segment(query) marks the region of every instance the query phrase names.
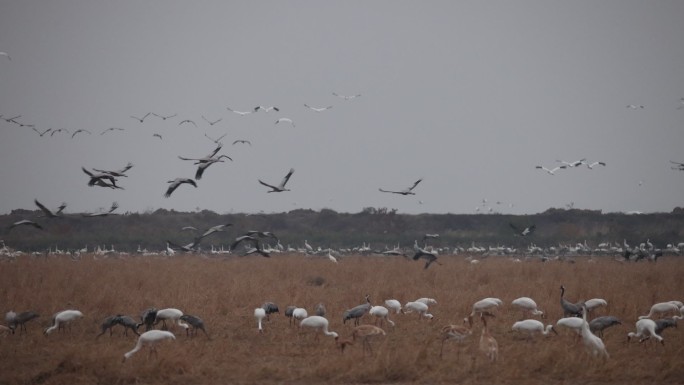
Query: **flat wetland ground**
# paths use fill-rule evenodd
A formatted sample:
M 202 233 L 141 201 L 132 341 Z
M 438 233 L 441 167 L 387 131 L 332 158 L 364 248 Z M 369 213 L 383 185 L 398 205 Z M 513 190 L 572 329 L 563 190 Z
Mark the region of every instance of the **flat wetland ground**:
M 621 263 L 609 258 L 577 258 L 574 264 L 558 262 L 514 262 L 504 257 L 490 257 L 473 266 L 462 256 L 444 256 L 425 271 L 422 264 L 399 257 L 345 257 L 336 265 L 324 258 L 295 255 L 275 255 L 269 259 L 258 257 L 205 258 L 198 256 L 93 259 L 91 255 L 74 262 L 67 257 L 40 259 L 24 256 L 13 262 L 0 263 L 0 312 L 34 310 L 42 316 L 27 323 L 28 333 L 0 336 L 0 384 L 111 384 L 328 383 L 597 384 L 684 383 L 684 331 L 673 328 L 664 331 L 665 346 L 652 341 L 627 343 L 627 333 L 635 330 L 634 322 L 657 302 L 684 299 L 684 261 L 677 257 L 663 257 L 656 263 Z M 388 335 L 372 341 L 373 355 L 364 355 L 359 342 L 341 354 L 332 338 L 300 332 L 282 313 L 288 304 L 306 308 L 311 314 L 318 301 L 326 304 L 330 329 L 349 339 L 353 325 L 342 323 L 343 310 L 363 303 L 367 293 L 374 305 L 392 297 L 404 303 L 426 296 L 439 301 L 429 309 L 435 319 L 419 319 L 416 314 L 391 315 L 396 327 L 383 326 Z M 509 304 L 514 298 L 531 296 L 548 315 L 546 322 L 553 323 L 562 316 L 559 299 L 561 283 L 567 288 L 566 297 L 573 302 L 598 297 L 608 300 L 608 308 L 600 308 L 591 316 L 614 315 L 624 323 L 606 330 L 604 340 L 611 359 L 594 360 L 568 330 L 559 330 L 559 335 L 540 336 L 529 341 L 510 330 L 513 323 L 521 318 L 521 313 Z M 132 349 L 138 337 L 116 325 L 114 335 L 97 338 L 103 318 L 119 313 L 137 318 L 144 309 L 153 306 L 157 308 L 175 307 L 204 319 L 211 340 L 201 334 L 189 339 L 181 328 L 171 329 L 178 339 L 160 344 L 157 357 L 149 356 L 146 347 L 122 364 L 123 354 Z M 443 360 L 439 356 L 439 330 L 447 324 L 461 324 L 475 302 L 486 297 L 501 297 L 505 304 L 489 322 L 489 330 L 499 343 L 499 362 L 489 363 L 477 348 L 482 327 L 476 322 L 472 337 L 462 346 L 450 341 L 445 344 Z M 42 335 L 53 314 L 64 309 L 78 309 L 85 315 L 68 330 Z M 252 311 L 266 301 L 274 301 L 282 310 L 265 323 L 265 333 L 259 335 Z M 367 314 L 361 323 L 374 322 Z

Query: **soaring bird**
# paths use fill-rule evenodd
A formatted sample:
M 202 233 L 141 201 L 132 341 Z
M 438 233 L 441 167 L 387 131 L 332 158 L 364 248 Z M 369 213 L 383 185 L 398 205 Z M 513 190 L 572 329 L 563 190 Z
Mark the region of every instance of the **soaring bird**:
M 307 104 L 304 104 L 305 107 L 312 110 L 316 112 L 322 112 L 329 109 L 333 108 L 333 106 L 332 105 L 324 107 L 313 107 Z
M 93 170 L 104 174 L 110 175 L 114 177 L 127 177 L 126 172 L 134 166 L 131 162 L 128 162 L 126 166 L 119 170 L 115 170 L 113 171 L 97 169 L 93 168 Z
M 248 140 L 235 140 L 232 144 L 234 145 L 239 143 L 243 144 L 247 144 L 251 146 L 251 142 Z
M 273 110 L 277 111 L 281 111 L 280 110 L 278 107 L 272 106 L 267 106 L 267 107 L 259 105 L 260 106 L 256 106 L 253 110 L 255 112 L 262 110 L 265 112 L 269 112 Z
M 558 166 L 551 169 L 547 168 L 543 166 L 535 166 L 536 169 L 541 169 L 548 173 L 550 175 L 555 175 L 555 172 L 561 169 L 564 169 L 568 167 L 564 165 L 565 166 Z
M 625 107 L 627 108 L 635 110 L 639 109 L 643 109 L 646 107 L 643 105 L 638 105 L 630 104 Z
M 193 179 L 185 178 L 176 178 L 176 179 L 168 181 L 167 183 L 171 183 L 170 184 L 167 190 L 164 195 L 164 197 L 168 198 L 180 185 L 186 183 L 191 185 L 195 187 L 196 189 L 197 185 L 196 183 Z
M 8 231 L 18 226 L 31 226 L 41 230 L 44 230 L 42 226 L 41 227 L 38 223 L 28 220 L 27 221 L 26 219 L 15 222 L 8 227 Z
M 117 202 L 113 202 L 109 210 L 104 212 L 87 214 L 82 214 L 83 217 L 96 217 L 107 216 L 113 213 L 119 206 Z
M 70 132 L 67 129 L 63 128 L 58 128 L 60 129 L 52 130 L 52 132 L 50 134 L 51 137 L 55 135 L 54 134 L 62 132 L 64 132 L 68 134 Z
M 674 170 L 684 171 L 684 163 L 683 163 L 672 161 L 669 162 L 675 165 L 671 167 Z
M 217 123 L 223 120 L 222 119 L 222 118 L 217 119 L 219 120 L 211 121 L 204 116 L 202 115 L 201 117 L 211 126 L 212 126 Z
M 279 192 L 290 191 L 290 190 L 285 188 L 285 186 L 294 172 L 294 168 L 291 168 L 287 174 L 278 186 L 271 185 L 266 183 L 259 179 L 258 182 L 263 185 L 270 188 L 272 189 L 266 192 Z
M 381 188 L 380 187 L 379 191 L 387 193 L 391 193 L 405 195 L 403 196 L 410 195 L 415 195 L 414 191 L 413 190 L 422 180 L 422 178 L 416 181 L 412 186 L 400 191 L 397 191 L 385 190 Z
M 116 181 L 117 181 L 116 177 L 108 173 L 99 172 L 98 174 L 95 174 L 82 167 L 82 171 L 87 174 L 90 178 L 89 183 L 88 181 L 88 186 L 94 186 L 107 187 L 115 189 L 124 189 L 121 187 L 116 185 Z
M 45 217 L 52 218 L 61 217 L 62 211 L 67 207 L 66 203 L 62 203 L 58 208 L 58 210 L 54 213 L 36 199 L 34 199 L 34 203 L 43 211 Z
M 218 143 L 218 146 L 208 155 L 204 157 L 200 158 L 190 158 L 179 156 L 178 157 L 179 159 L 184 160 L 190 160 L 198 162 L 194 164 L 196 164 L 216 161 L 215 155 L 221 150 L 223 145 L 220 143 Z
M 240 111 L 234 110 L 229 107 L 226 107 L 228 110 L 232 112 L 241 116 L 244 116 L 252 113 L 254 111 Z
M 211 160 L 198 162 L 198 167 L 196 172 L 195 177 L 196 180 L 200 180 L 202 176 L 204 171 L 210 166 L 215 163 L 224 162 L 221 158 L 226 158 L 232 161 L 232 158 L 229 157 L 225 155 L 220 155 L 220 156 L 216 158 L 212 158 Z
M 350 95 L 350 96 L 341 95 L 335 92 L 332 92 L 332 96 L 333 95 L 337 97 L 341 98 L 345 100 L 350 100 L 361 96 L 361 94 Z
M 684 109 L 684 98 L 680 98 L 680 106 L 679 106 L 676 108 L 677 110 Z
M 532 225 L 521 230 L 516 226 L 513 223 L 509 223 L 509 226 L 515 231 L 515 235 L 521 236 L 525 236 L 530 235 L 535 231 L 536 227 L 536 225 Z
M 279 118 L 279 119 L 275 121 L 275 124 L 281 123 L 282 122 L 289 123 L 292 127 L 296 127 L 295 124 L 292 119 L 284 117 L 283 118 Z
M 221 144 L 220 140 L 227 135 L 227 133 L 225 133 L 216 139 L 213 138 L 209 136 L 205 133 L 205 137 L 206 137 L 216 144 L 218 145 L 222 145 L 222 142 Z
M 561 160 L 557 160 L 557 162 L 561 163 L 565 166 L 570 168 L 577 167 L 585 163 L 586 159 L 587 158 L 583 158 L 581 159 L 576 161 L 568 162 Z
M 122 128 L 115 127 L 111 127 L 102 131 L 100 135 L 103 135 L 110 131 L 116 131 L 114 130 L 123 131 L 125 130 Z
M 46 134 L 52 130 L 53 129 L 49 128 L 46 130 L 42 132 L 38 131 L 35 127 L 32 127 L 32 128 L 35 132 L 39 134 L 40 137 L 42 137 Z M 72 137 L 73 139 L 73 134 Z
M 93 134 L 88 130 L 84 129 L 76 129 L 78 130 L 74 131 L 71 138 L 73 139 L 78 133 L 84 132 L 89 134 Z
M 177 114 L 174 114 L 165 116 L 154 113 L 151 114 L 162 119 L 163 120 L 165 120 L 177 116 Z
M 154 132 L 153 137 L 157 137 L 161 140 L 163 140 L 162 136 L 160 134 L 156 133 L 155 134 Z
M 4 56 L 8 58 L 8 60 L 12 61 L 11 60 L 11 58 L 8 53 L 7 53 L 3 51 L 1 53 L 0 51 L 0 56 Z
M 606 166 L 606 162 L 596 161 L 595 162 L 589 163 L 585 163 L 587 167 L 587 168 L 592 169 L 597 165 Z
M 132 118 L 139 121 L 141 123 L 143 123 L 146 118 L 151 114 L 153 113 L 149 112 L 148 112 L 141 118 L 134 116 L 129 116 Z
M 181 125 L 182 125 L 186 123 L 190 123 L 196 127 L 197 127 L 196 123 L 193 121 L 189 119 L 186 119 L 182 121 L 178 124 Z

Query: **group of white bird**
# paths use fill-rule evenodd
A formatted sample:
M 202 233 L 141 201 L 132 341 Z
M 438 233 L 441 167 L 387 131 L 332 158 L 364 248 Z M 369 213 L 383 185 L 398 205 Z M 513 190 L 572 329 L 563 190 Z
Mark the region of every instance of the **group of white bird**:
M 558 160 L 557 161 L 560 165 L 550 168 L 538 165 L 534 167 L 537 169 L 541 169 L 550 175 L 555 175 L 556 172 L 563 169 L 576 168 L 585 165 L 588 169 L 593 170 L 597 166 L 606 166 L 606 163 L 602 161 L 598 161 L 588 162 L 586 158 L 581 159 L 576 161 L 566 162 L 568 161 Z

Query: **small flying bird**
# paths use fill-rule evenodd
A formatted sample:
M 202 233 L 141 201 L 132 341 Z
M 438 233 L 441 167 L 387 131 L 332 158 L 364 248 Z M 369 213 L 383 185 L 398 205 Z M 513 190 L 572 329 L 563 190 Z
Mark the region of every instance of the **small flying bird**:
M 322 112 L 329 109 L 333 108 L 333 106 L 332 105 L 325 107 L 320 107 L 322 108 L 317 107 L 313 107 L 308 105 L 309 104 L 304 104 L 305 107 L 310 109 L 316 112 Z
M 562 166 L 558 166 L 551 169 L 549 169 L 543 166 L 535 166 L 535 168 L 544 170 L 546 172 L 550 175 L 555 175 L 555 172 L 561 169 L 564 169 L 568 167 L 564 165 Z
M 197 162 L 198 166 L 198 168 L 196 172 L 195 177 L 196 180 L 200 180 L 205 170 L 214 163 L 223 162 L 225 162 L 221 159 L 224 158 L 231 160 L 233 159 L 225 155 L 220 155 L 219 157 L 215 158 L 213 158 L 209 161 L 201 161 Z
M 54 213 L 36 199 L 34 199 L 34 203 L 44 212 L 44 217 L 53 218 L 61 217 L 62 212 L 67 206 L 67 204 L 63 202 L 58 208 L 58 210 Z
M 509 223 L 509 226 L 515 231 L 515 235 L 522 236 L 526 236 L 531 234 L 535 231 L 536 227 L 536 225 L 532 225 L 521 230 L 516 226 L 513 223 Z
M 413 189 L 422 181 L 422 177 L 421 179 L 417 180 L 412 186 L 400 191 L 397 191 L 385 190 L 379 187 L 379 191 L 387 193 L 391 193 L 398 194 L 406 196 L 407 195 L 416 195 L 413 191 Z
M 258 182 L 263 185 L 268 187 L 272 189 L 268 191 L 267 192 L 279 192 L 290 191 L 290 190 L 285 188 L 285 186 L 289 180 L 295 169 L 291 168 L 287 174 L 278 186 L 274 186 L 266 183 L 259 179 Z
M 110 215 L 116 215 L 112 212 L 119 208 L 119 206 L 117 202 L 113 202 L 109 210 L 107 211 L 102 212 L 98 213 L 82 214 L 83 217 L 101 217 Z
M 124 189 L 121 187 L 116 185 L 116 177 L 110 174 L 100 172 L 99 174 L 95 174 L 82 167 L 82 171 L 87 174 L 90 178 L 89 183 L 88 181 L 88 186 L 94 186 L 107 187 L 117 189 Z
M 337 94 L 336 92 L 332 92 L 332 95 L 336 96 L 345 100 L 350 100 L 361 96 L 361 94 L 359 94 L 348 96 Z
M 163 140 L 162 136 L 160 134 L 156 133 L 155 134 L 154 132 L 153 137 L 157 137 L 161 140 Z
M 201 117 L 211 126 L 212 126 L 217 123 L 223 120 L 222 119 L 222 118 L 217 119 L 219 120 L 212 121 L 208 120 L 205 116 L 202 115 Z
M 646 107 L 643 105 L 638 105 L 630 104 L 625 107 L 627 108 L 635 110 L 639 109 L 643 109 Z
M 279 118 L 279 119 L 275 121 L 275 124 L 282 123 L 280 122 L 290 123 L 292 127 L 295 127 L 295 124 L 292 119 L 283 117 L 285 118 Z
M 670 168 L 674 170 L 684 171 L 684 163 L 683 163 L 672 161 L 669 162 L 675 165 Z
M 45 229 L 37 223 L 29 220 L 24 219 L 19 221 L 15 222 L 8 227 L 8 231 L 12 230 L 14 227 L 21 226 L 31 226 L 41 230 Z
M 250 235 L 242 235 L 244 236 L 237 237 L 235 241 L 231 245 L 230 249 L 233 250 L 242 242 L 251 242 L 253 246 L 247 249 L 245 253 L 241 254 L 243 256 L 249 255 L 257 253 L 265 257 L 270 257 L 270 254 L 264 251 L 260 246 L 259 239 Z
M 244 116 L 252 113 L 254 111 L 240 111 L 234 110 L 229 107 L 226 107 L 228 110 L 241 116 Z
M 46 134 L 52 130 L 53 129 L 49 128 L 41 133 L 42 132 L 38 131 L 35 127 L 32 127 L 32 128 L 35 132 L 39 134 L 40 137 L 42 137 Z
M 226 133 L 225 133 L 218 138 L 216 139 L 212 138 L 205 133 L 205 137 L 206 137 L 212 141 L 216 144 L 217 144 L 221 145 L 220 140 L 226 136 L 228 134 Z
M 278 107 L 273 106 L 269 106 L 267 107 L 259 105 L 254 108 L 254 112 L 259 112 L 257 111 L 262 110 L 265 112 L 269 112 L 273 110 L 277 111 L 281 111 L 280 110 Z
M 129 116 L 132 118 L 139 121 L 141 123 L 143 123 L 146 118 L 151 114 L 153 113 L 149 112 L 148 112 L 141 118 L 134 116 Z
M 186 119 L 182 121 L 178 124 L 181 125 L 185 123 L 190 123 L 194 125 L 196 128 L 197 126 L 195 122 L 189 119 Z
M 104 174 L 110 175 L 114 177 L 127 177 L 126 172 L 134 166 L 131 162 L 128 162 L 127 165 L 122 168 L 123 169 L 113 171 L 97 169 L 93 168 L 93 170 Z
M 178 115 L 176 114 L 164 116 L 154 113 L 151 114 L 162 119 L 163 120 L 164 120 L 175 117 Z
M 596 162 L 588 163 L 586 163 L 587 168 L 592 169 L 597 165 L 606 166 L 606 164 L 605 162 L 597 161 Z
M 72 139 L 78 134 L 84 132 L 89 134 L 93 134 L 88 130 L 84 129 L 77 129 L 72 135 Z
M 68 134 L 70 132 L 66 129 L 62 128 L 56 130 L 52 130 L 51 135 L 50 133 L 51 137 L 55 135 L 54 134 L 62 132 L 64 132 Z
M 195 187 L 196 189 L 197 185 L 196 183 L 193 179 L 185 178 L 177 178 L 176 179 L 166 182 L 170 184 L 167 190 L 164 195 L 164 197 L 168 198 L 181 184 L 189 184 Z
M 232 144 L 234 145 L 239 143 L 243 144 L 247 144 L 251 146 L 251 142 L 248 140 L 235 140 Z
M 17 116 L 10 118 L 3 118 L 6 122 L 11 123 L 16 123 L 15 120 L 22 117 L 22 115 L 17 115 Z
M 556 161 L 559 162 L 566 166 L 570 168 L 577 167 L 585 163 L 586 159 L 587 158 L 583 158 L 577 161 L 569 162 L 558 160 Z
M 111 127 L 101 132 L 100 136 L 101 135 L 105 135 L 104 134 L 110 131 L 116 131 L 114 130 L 120 131 L 124 131 L 124 129 L 123 128 L 115 127 Z
M 4 52 L 0 52 L 0 56 L 6 56 L 8 59 L 9 60 L 11 61 L 11 58 L 8 53 L 7 53 L 3 51 Z

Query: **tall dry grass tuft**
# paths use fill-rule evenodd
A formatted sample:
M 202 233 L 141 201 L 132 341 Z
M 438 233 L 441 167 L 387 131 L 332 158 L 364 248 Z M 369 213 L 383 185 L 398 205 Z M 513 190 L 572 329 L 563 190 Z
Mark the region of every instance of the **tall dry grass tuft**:
M 184 256 L 171 259 L 160 258 L 94 259 L 86 257 L 76 263 L 66 259 L 23 258 L 0 265 L 0 312 L 34 310 L 42 316 L 27 324 L 27 335 L 14 334 L 0 339 L 0 384 L 52 383 L 93 384 L 159 383 L 163 384 L 244 383 L 592 383 L 680 383 L 683 376 L 684 338 L 677 328 L 664 331 L 665 346 L 649 342 L 627 344 L 626 337 L 639 316 L 647 313 L 652 303 L 680 299 L 684 289 L 684 265 L 675 258 L 661 259 L 658 263 L 621 264 L 606 258 L 590 264 L 581 258 L 574 264 L 552 262 L 513 263 L 506 259 L 488 258 L 473 266 L 460 257 L 441 257 L 442 265 L 423 269 L 423 264 L 399 258 L 349 256 L 337 264 L 311 257 L 274 255 L 271 259 L 233 257 L 218 259 Z M 252 310 L 267 300 L 277 303 L 282 313 L 289 304 L 304 307 L 312 314 L 314 304 L 325 302 L 330 329 L 349 339 L 354 325 L 342 323 L 342 311 L 365 302 L 366 293 L 375 306 L 392 297 L 404 303 L 423 297 L 435 298 L 439 302 L 429 308 L 435 319 L 419 319 L 415 314 L 391 315 L 397 326 L 384 328 L 388 335 L 372 340 L 373 354 L 364 356 L 360 342 L 341 352 L 331 337 L 301 331 L 280 313 L 264 323 L 265 333 L 259 334 Z M 606 330 L 604 341 L 611 357 L 607 362 L 595 361 L 569 332 L 562 331 L 556 336 L 522 339 L 510 329 L 521 313 L 509 305 L 518 296 L 531 296 L 547 314 L 550 324 L 562 316 L 559 300 L 561 283 L 567 288 L 566 297 L 576 301 L 597 297 L 606 299 L 609 305 L 591 316 L 615 315 L 625 324 Z M 175 307 L 202 318 L 211 337 L 186 337 L 184 329 L 172 329 L 178 339 L 159 345 L 157 358 L 149 356 L 145 348 L 122 365 L 123 354 L 133 348 L 137 338 L 131 333 L 126 337 L 121 326 L 95 340 L 104 317 L 119 313 L 138 318 L 141 311 L 149 307 Z M 478 350 L 481 325 L 477 321 L 471 337 L 461 347 L 447 342 L 441 361 L 439 334 L 445 324 L 459 324 L 470 313 L 472 304 L 485 297 L 501 297 L 505 304 L 487 324 L 499 345 L 499 360 L 492 364 Z M 54 313 L 68 308 L 81 310 L 85 316 L 68 329 L 45 337 L 42 333 Z M 368 315 L 361 322 L 374 323 Z

